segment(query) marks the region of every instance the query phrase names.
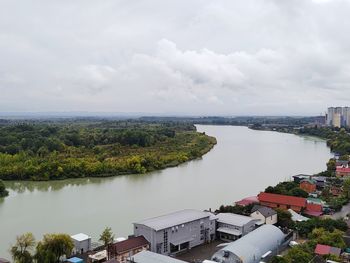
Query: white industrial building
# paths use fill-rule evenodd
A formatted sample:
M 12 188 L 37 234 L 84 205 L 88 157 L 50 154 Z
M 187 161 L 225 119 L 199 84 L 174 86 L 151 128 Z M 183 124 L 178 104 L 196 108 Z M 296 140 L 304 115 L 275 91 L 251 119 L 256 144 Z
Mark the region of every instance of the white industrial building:
M 209 212 L 205 212 L 191 209 L 186 209 L 165 215 L 143 220 L 134 224 L 134 236 L 144 236 L 150 244 L 150 251 L 166 255 L 176 254 L 177 253 L 211 241 L 215 239 L 216 223 L 216 216 Z

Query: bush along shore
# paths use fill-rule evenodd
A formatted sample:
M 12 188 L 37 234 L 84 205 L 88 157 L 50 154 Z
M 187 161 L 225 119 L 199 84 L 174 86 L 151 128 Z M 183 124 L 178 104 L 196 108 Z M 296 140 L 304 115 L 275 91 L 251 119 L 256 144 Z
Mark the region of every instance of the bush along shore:
M 159 123 L 152 123 L 132 120 L 128 121 L 101 121 L 82 120 L 78 121 L 40 122 L 7 123 L 0 126 L 0 180 L 53 180 L 84 177 L 102 177 L 126 174 L 141 174 L 178 165 L 184 162 L 198 158 L 211 150 L 216 143 L 216 139 L 205 134 L 197 132 L 194 124 L 169 122 Z

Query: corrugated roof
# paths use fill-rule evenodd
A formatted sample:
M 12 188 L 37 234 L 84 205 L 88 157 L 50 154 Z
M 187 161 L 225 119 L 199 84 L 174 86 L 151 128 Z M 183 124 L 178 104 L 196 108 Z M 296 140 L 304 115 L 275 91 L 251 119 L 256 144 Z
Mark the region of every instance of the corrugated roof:
M 258 205 L 254 205 L 251 211 L 253 213 L 257 211 L 259 211 L 265 218 L 276 214 L 278 213 L 274 210 L 268 207 Z
M 144 220 L 134 223 L 135 224 L 139 224 L 147 226 L 157 231 L 168 228 L 186 223 L 204 218 L 207 218 L 211 216 L 209 212 L 205 212 L 197 210 L 191 209 L 184 209 L 186 210 L 182 210 L 165 215 L 160 216 Z
M 212 260 L 218 262 L 239 262 L 240 258 L 245 260 L 242 262 L 256 263 L 260 262 L 261 256 L 267 252 L 271 250 L 276 250 L 280 246 L 284 239 L 284 234 L 280 229 L 275 226 L 271 225 L 264 225 L 242 237 L 236 241 L 230 243 L 225 247 L 216 252 L 212 257 Z
M 308 218 L 303 216 L 297 213 L 291 209 L 288 209 L 289 213 L 290 212 L 292 216 L 292 220 L 296 222 L 306 221 L 310 219 Z
M 250 222 L 254 220 L 254 219 L 250 217 L 237 214 L 229 213 L 221 213 L 217 215 L 217 222 L 232 225 L 239 226 L 243 226 Z
M 132 259 L 134 263 L 187 263 L 184 261 L 176 259 L 166 256 L 148 251 L 143 251 L 141 252 L 136 254 L 130 258 L 128 259 L 130 260 Z
M 281 204 L 295 206 L 301 207 L 305 207 L 306 205 L 306 199 L 304 198 L 291 196 L 275 194 L 262 192 L 258 196 L 260 202 L 264 202 Z
M 150 243 L 143 237 L 145 236 L 139 236 L 137 237 L 131 237 L 128 239 L 123 241 L 108 245 L 108 251 L 113 251 L 118 254 L 124 253 L 129 251 L 140 247 L 146 246 Z

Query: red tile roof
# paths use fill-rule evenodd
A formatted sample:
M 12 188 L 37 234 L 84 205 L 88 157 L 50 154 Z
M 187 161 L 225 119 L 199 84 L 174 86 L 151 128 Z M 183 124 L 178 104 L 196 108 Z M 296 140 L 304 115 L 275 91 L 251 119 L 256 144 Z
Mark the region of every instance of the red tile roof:
M 316 248 L 315 249 L 314 253 L 320 255 L 327 255 L 331 254 L 339 256 L 341 252 L 341 250 L 340 248 L 332 247 L 327 245 L 317 244 Z
M 317 244 L 316 248 L 315 249 L 314 253 L 320 255 L 328 255 L 330 253 L 330 249 L 331 247 L 327 245 Z
M 254 203 L 258 203 L 259 201 L 257 197 L 258 196 L 250 196 L 252 197 L 248 197 L 234 203 L 237 205 L 244 206 L 246 206 Z
M 323 210 L 323 206 L 319 204 L 307 203 L 306 208 L 306 210 L 316 212 L 322 212 Z
M 339 172 L 343 172 L 350 173 L 350 167 L 346 167 L 338 166 L 337 168 L 336 166 L 336 171 Z
M 258 196 L 259 201 L 262 202 L 274 203 L 279 204 L 295 206 L 300 207 L 306 207 L 306 199 L 304 198 L 291 196 L 276 194 L 261 192 Z
M 124 253 L 143 246 L 149 245 L 149 242 L 142 236 L 138 236 L 140 237 L 132 237 L 126 240 L 115 243 L 108 246 L 108 250 L 109 252 L 113 251 L 115 253 L 119 254 Z

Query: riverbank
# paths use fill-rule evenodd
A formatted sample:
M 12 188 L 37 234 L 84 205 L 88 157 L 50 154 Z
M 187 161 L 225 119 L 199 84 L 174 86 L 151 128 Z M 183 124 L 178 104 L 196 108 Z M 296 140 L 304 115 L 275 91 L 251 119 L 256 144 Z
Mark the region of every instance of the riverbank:
M 270 185 L 274 185 L 281 181 L 288 180 L 292 175 L 300 173 L 316 173 L 324 168 L 324 164 L 331 156 L 324 141 L 312 138 L 305 138 L 288 134 L 268 132 L 260 132 L 237 126 L 216 126 L 196 125 L 198 132 L 217 138 L 217 145 L 201 158 L 180 164 L 179 166 L 149 173 L 105 178 L 81 178 L 56 181 L 10 181 L 5 183 L 10 195 L 0 202 L 0 217 L 2 221 L 0 231 L 2 238 L 0 242 L 0 256 L 8 257 L 8 249 L 15 241 L 15 236 L 30 231 L 39 239 L 46 233 L 89 233 L 93 239 L 98 240 L 100 234 L 106 226 L 111 226 L 117 237 L 126 237 L 133 231 L 132 222 L 187 208 L 192 208 L 201 210 L 218 207 L 222 204 L 232 203 L 249 195 L 253 195 Z
M 217 143 L 215 138 L 202 133 L 197 132 L 194 125 L 183 123 L 145 123 L 134 121 L 111 122 L 101 121 L 96 122 L 86 121 L 75 123 L 66 122 L 42 123 L 30 122 L 22 124 L 16 123 L 0 126 L 0 179 L 7 180 L 30 180 L 37 181 L 56 180 L 85 177 L 106 177 L 130 174 L 141 174 L 176 166 L 182 163 L 199 158 L 211 150 Z

